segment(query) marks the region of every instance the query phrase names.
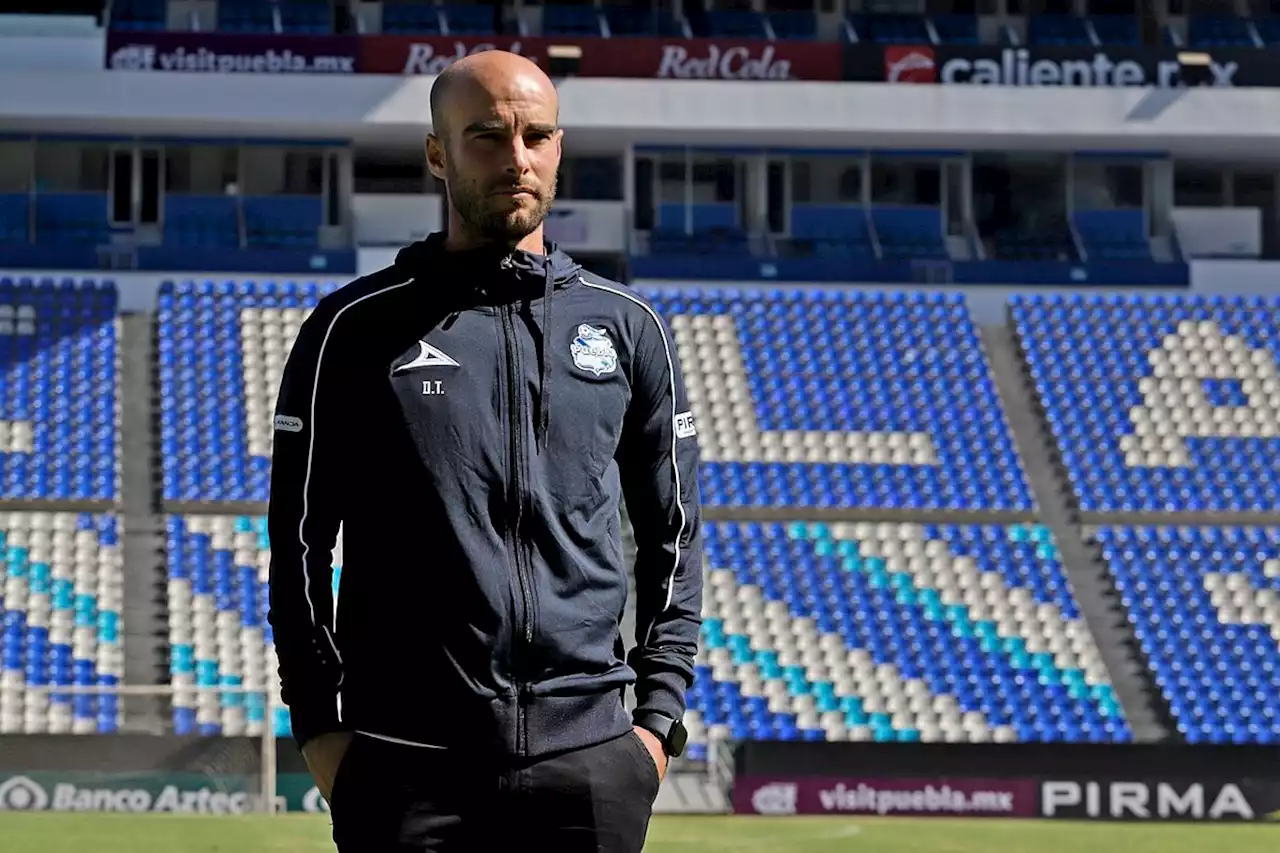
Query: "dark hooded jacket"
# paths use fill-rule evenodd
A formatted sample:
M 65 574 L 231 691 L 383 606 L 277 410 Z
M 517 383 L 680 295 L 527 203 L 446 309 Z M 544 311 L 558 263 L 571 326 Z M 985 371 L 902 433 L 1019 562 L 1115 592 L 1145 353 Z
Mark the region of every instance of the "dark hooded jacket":
M 275 415 L 269 527 L 271 543 L 270 613 L 283 690 L 299 745 L 323 731 L 351 730 L 422 745 L 532 756 L 599 743 L 630 729 L 622 692 L 634 682 L 638 713 L 681 717 L 692 676 L 701 613 L 702 565 L 695 431 L 671 331 L 647 301 L 624 286 L 593 276 L 552 245 L 544 256 L 515 251 L 445 252 L 440 234 L 400 251 L 394 265 L 326 295 L 303 324 L 286 364 Z M 624 495 L 636 536 L 637 646 L 626 656 L 620 626 L 628 590 L 618 512 Z M 331 553 L 341 526 L 343 561 L 336 615 L 331 590 Z

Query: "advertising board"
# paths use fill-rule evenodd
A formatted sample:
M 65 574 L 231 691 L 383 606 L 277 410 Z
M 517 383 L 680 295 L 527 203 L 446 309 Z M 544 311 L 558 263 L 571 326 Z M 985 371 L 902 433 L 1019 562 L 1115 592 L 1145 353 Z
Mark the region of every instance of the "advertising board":
M 741 80 L 839 80 L 841 73 L 841 46 L 835 43 L 773 42 L 749 39 L 702 39 L 475 36 L 407 36 L 385 35 L 360 38 L 358 67 L 361 73 L 405 75 L 437 74 L 454 61 L 479 51 L 499 49 L 522 54 L 541 64 L 549 46 L 573 46 L 582 49 L 577 76 L 628 78 Z
M 1009 817 L 1085 820 L 1251 822 L 1280 821 L 1280 782 L 1260 779 L 1098 778 L 1049 779 L 937 777 L 865 778 L 860 777 L 748 776 L 735 779 L 733 799 L 735 813 L 766 815 L 835 815 Z
M 357 38 L 341 36 L 268 35 L 201 32 L 178 32 L 108 31 L 104 61 L 108 69 L 129 71 L 282 74 L 353 74 L 357 72 Z
M 850 44 L 845 47 L 844 79 L 852 81 L 934 85 L 993 85 L 1023 87 L 1134 87 L 1177 88 L 1188 84 L 1176 49 L 1115 46 L 1039 46 L 1015 47 L 996 45 L 894 45 Z M 1272 51 L 1239 47 L 1224 47 L 1211 50 L 1207 77 L 1196 85 L 1224 88 L 1280 86 L 1280 67 Z

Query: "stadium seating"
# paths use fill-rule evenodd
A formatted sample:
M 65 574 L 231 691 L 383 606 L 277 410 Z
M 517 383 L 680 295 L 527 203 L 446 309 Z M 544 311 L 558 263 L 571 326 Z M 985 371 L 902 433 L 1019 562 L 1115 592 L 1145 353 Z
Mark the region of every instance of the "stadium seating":
M 157 31 L 167 29 L 167 3 L 163 0 L 116 0 L 110 5 L 111 13 L 110 23 L 113 28 L 122 30 L 145 31 Z
M 30 239 L 30 198 L 28 194 L 6 193 L 0 195 L 0 245 L 24 243 Z
M 1024 510 L 1033 506 L 973 326 L 962 303 L 950 298 L 681 288 L 652 292 L 659 308 L 671 318 L 704 442 L 704 496 L 710 505 L 844 507 L 910 509 Z M 305 313 L 331 285 L 166 284 L 158 302 L 164 498 L 171 501 L 267 500 L 271 418 L 282 364 Z
M 1152 297 L 1109 295 L 1039 296 L 1013 296 L 1009 314 L 1026 359 L 1027 368 L 1081 509 L 1086 512 L 1133 511 L 1274 511 L 1280 507 L 1280 385 L 1275 354 L 1280 351 L 1280 300 L 1257 297 Z
M 276 736 L 287 737 L 291 732 L 288 708 L 280 704 L 272 630 L 267 622 L 270 554 L 265 516 L 173 515 L 167 519 L 168 601 L 170 624 L 170 672 L 175 691 L 173 703 L 173 726 L 176 734 L 229 735 L 261 735 L 267 722 L 266 703 L 268 691 L 274 701 L 270 723 Z M 209 692 L 196 689 L 215 686 L 241 688 L 246 692 Z M 339 562 L 335 564 L 334 593 L 338 585 Z M 340 546 L 335 551 L 335 559 L 340 561 Z
M 1029 510 L 1033 505 L 974 326 L 960 297 L 937 294 L 874 293 L 773 289 L 705 289 L 675 287 L 645 291 L 673 326 L 703 449 L 703 499 L 709 506 L 1001 510 Z
M 1280 550 L 1280 528 L 1104 527 L 1095 534 L 1104 560 L 1110 568 L 1140 644 L 1182 736 L 1191 743 L 1280 743 Z
M 163 498 L 168 501 L 266 501 L 268 497 L 272 418 L 283 365 L 302 321 L 321 296 L 338 285 L 226 283 L 165 283 L 161 287 L 157 308 Z
M 853 523 L 714 523 L 705 526 L 707 573 L 702 641 L 689 708 L 691 755 L 703 755 L 710 740 L 731 739 L 930 741 L 1124 741 L 1132 738 L 1090 634 L 1079 615 L 1049 531 L 1039 525 L 983 526 Z
M 0 498 L 55 501 L 104 502 L 115 499 L 117 483 L 117 417 L 116 290 L 112 282 L 38 281 L 0 277 Z
M 1124 261 L 1152 261 L 1153 257 L 1147 230 L 1147 220 L 1143 209 L 1117 209 L 1078 211 L 1073 215 L 1072 220 L 1084 251 L 1089 260 Z
M 604 34 L 601 12 L 593 6 L 552 5 L 544 6 L 542 22 L 542 30 L 545 35 L 600 36 Z
M 117 519 L 112 515 L 36 512 L 0 512 L 0 733 L 110 733 L 118 730 L 120 714 L 118 698 L 110 695 L 71 694 L 27 691 L 27 687 L 112 686 L 122 682 L 121 618 L 124 574 Z

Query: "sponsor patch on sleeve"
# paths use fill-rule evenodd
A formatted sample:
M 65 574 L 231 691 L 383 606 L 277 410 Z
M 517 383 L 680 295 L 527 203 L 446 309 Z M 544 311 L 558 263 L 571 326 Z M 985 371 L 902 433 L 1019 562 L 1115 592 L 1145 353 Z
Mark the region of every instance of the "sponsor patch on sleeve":
M 694 416 L 691 410 L 675 415 L 675 430 L 677 438 L 687 438 L 696 436 L 696 428 Z
M 285 432 L 297 433 L 303 431 L 303 421 L 299 418 L 280 414 L 274 416 L 274 426 L 275 430 Z

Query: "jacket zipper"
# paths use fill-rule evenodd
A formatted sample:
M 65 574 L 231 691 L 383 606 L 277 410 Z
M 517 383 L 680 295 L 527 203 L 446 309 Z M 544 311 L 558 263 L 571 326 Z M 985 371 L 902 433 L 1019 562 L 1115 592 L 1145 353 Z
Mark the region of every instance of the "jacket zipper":
M 525 446 L 523 431 L 524 422 L 521 383 L 522 373 L 514 321 L 515 307 L 508 305 L 501 310 L 503 331 L 507 349 L 507 362 L 512 470 L 508 505 L 512 520 L 511 535 L 514 563 L 521 596 L 521 609 L 513 629 L 513 673 L 518 693 L 516 715 L 517 737 L 517 752 L 526 752 L 528 747 L 524 716 L 527 687 L 521 679 L 521 638 L 526 648 L 532 644 L 533 633 L 531 597 L 525 564 L 522 521 L 525 498 L 523 477 Z

